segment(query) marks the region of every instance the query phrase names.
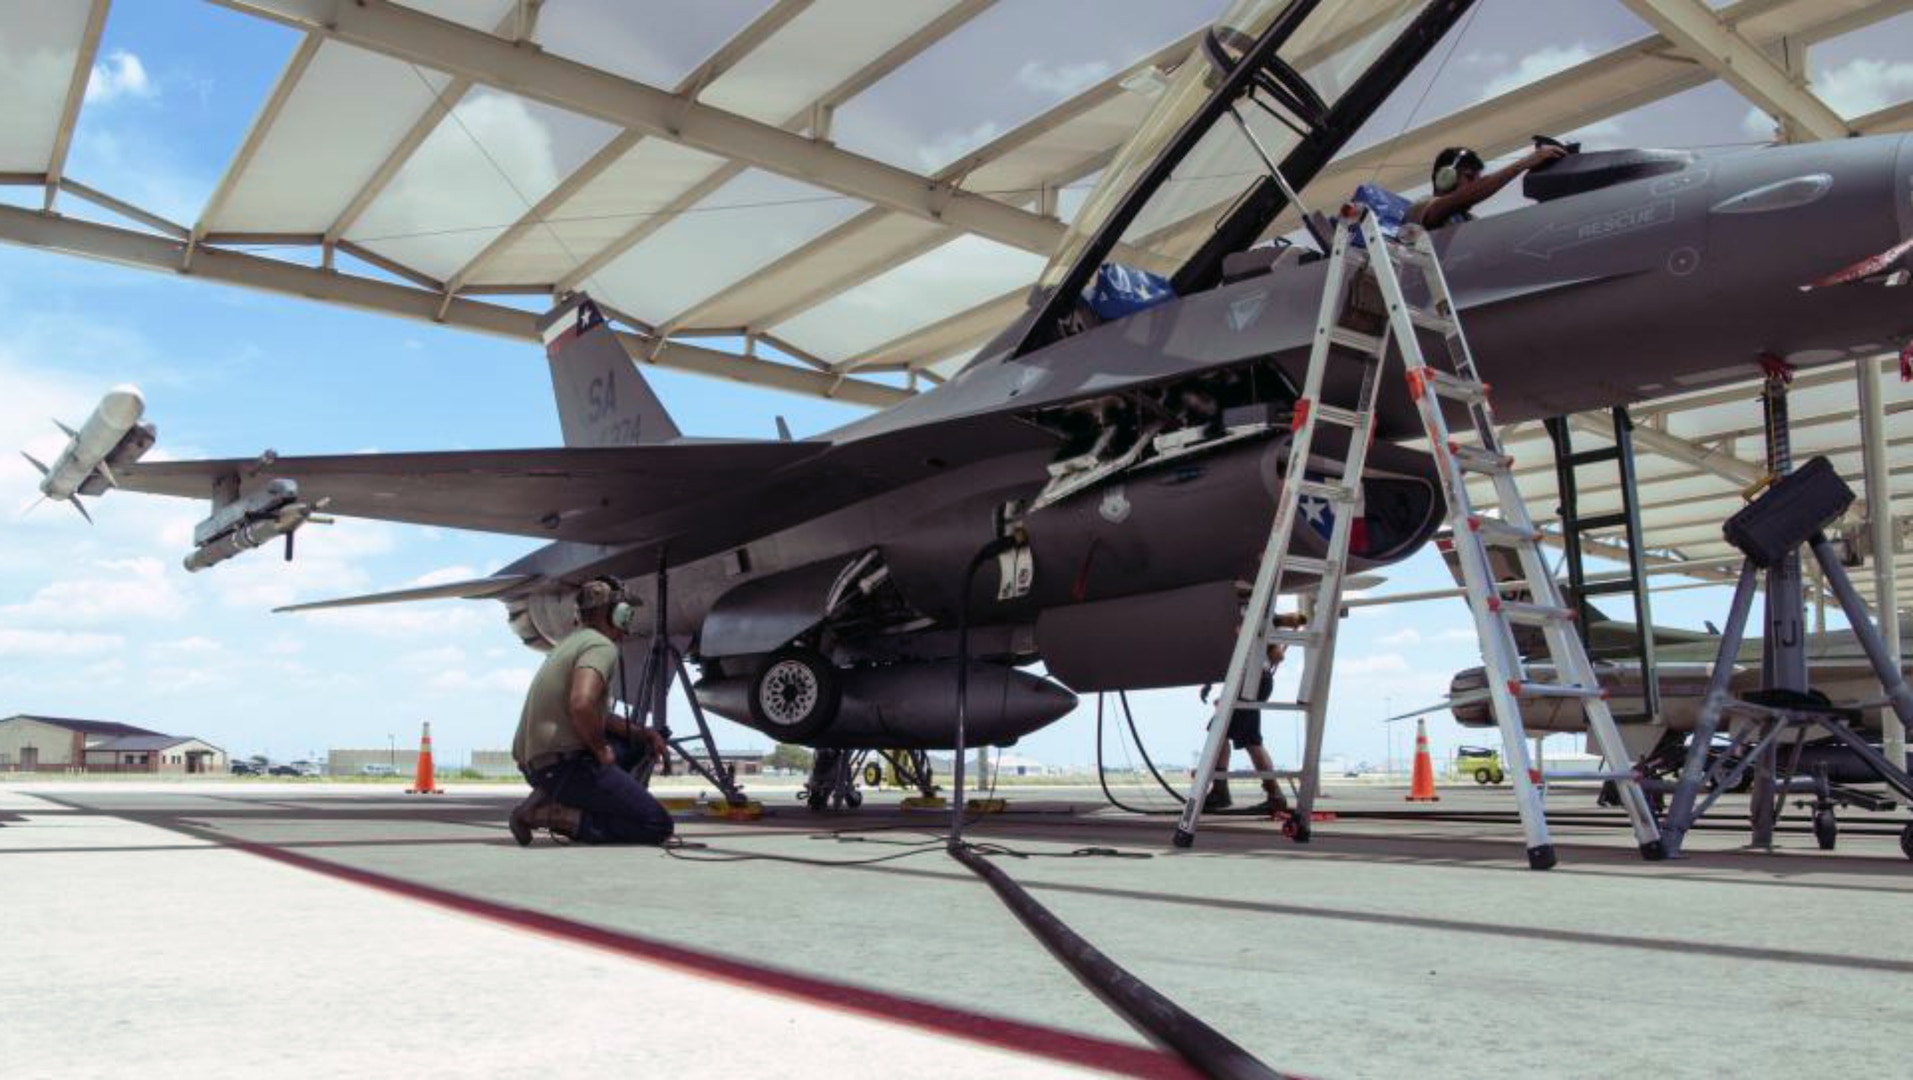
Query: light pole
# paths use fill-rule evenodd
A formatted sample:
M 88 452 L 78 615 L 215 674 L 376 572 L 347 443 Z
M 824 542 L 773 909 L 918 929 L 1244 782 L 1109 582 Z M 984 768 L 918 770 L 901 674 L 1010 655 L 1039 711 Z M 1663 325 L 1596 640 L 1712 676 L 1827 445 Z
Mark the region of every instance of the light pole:
M 395 736 L 388 732 L 388 763 L 391 768 L 396 770 L 396 751 Z

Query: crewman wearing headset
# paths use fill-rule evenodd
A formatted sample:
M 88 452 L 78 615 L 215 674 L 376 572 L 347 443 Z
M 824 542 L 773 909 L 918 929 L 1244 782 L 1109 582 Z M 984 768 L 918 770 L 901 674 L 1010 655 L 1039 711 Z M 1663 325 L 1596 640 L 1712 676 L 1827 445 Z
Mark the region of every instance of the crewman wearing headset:
M 513 744 L 514 759 L 534 791 L 510 813 L 509 830 L 519 846 L 529 846 L 537 829 L 584 843 L 660 844 L 674 833 L 673 818 L 632 774 L 621 766 L 607 737 L 645 746 L 661 758 L 667 751 L 660 733 L 613 714 L 608 706 L 612 674 L 619 660 L 618 642 L 628 636 L 636 614 L 617 578 L 600 577 L 580 587 L 576 603 L 581 626 L 553 648 L 532 680 Z
M 1484 173 L 1485 164 L 1476 151 L 1463 147 L 1452 147 L 1442 150 L 1435 159 L 1431 172 L 1432 194 L 1411 205 L 1406 220 L 1432 230 L 1453 223 L 1473 220 L 1471 209 L 1490 198 L 1522 173 L 1544 166 L 1567 155 L 1570 149 L 1557 143 L 1540 143 L 1532 153 L 1492 173 Z

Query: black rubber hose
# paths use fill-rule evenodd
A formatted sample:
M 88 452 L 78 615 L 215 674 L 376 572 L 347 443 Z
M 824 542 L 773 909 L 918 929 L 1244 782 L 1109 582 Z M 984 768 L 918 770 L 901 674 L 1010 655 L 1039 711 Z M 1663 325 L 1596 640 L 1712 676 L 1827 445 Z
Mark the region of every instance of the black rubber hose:
M 1128 972 L 1083 939 L 986 858 L 963 847 L 952 847 L 949 854 L 984 880 L 1040 942 L 1092 991 L 1152 1039 L 1176 1052 L 1205 1076 L 1265 1080 L 1284 1076 Z
M 952 826 L 946 850 L 951 856 L 983 879 L 1035 936 L 1092 991 L 1146 1035 L 1173 1050 L 1206 1076 L 1248 1080 L 1266 1080 L 1283 1076 L 1109 959 L 1034 899 L 1021 886 L 961 840 L 967 700 L 969 601 L 974 574 L 983 564 L 1011 546 L 1009 538 L 998 538 L 983 546 L 966 567 L 958 600 L 956 724 Z
M 1122 706 L 1132 741 L 1152 775 L 1165 792 L 1180 802 L 1186 801 L 1181 793 L 1176 791 L 1163 777 L 1151 758 L 1139 735 L 1125 691 L 1118 691 L 1119 701 Z
M 1123 802 L 1114 795 L 1107 782 L 1104 760 L 1104 726 L 1105 694 L 1099 693 L 1097 698 L 1096 731 L 1097 772 L 1099 784 L 1107 802 L 1114 808 L 1133 814 L 1148 816 L 1178 816 L 1181 810 L 1148 809 L 1132 806 Z M 1177 796 L 1179 804 L 1183 801 Z

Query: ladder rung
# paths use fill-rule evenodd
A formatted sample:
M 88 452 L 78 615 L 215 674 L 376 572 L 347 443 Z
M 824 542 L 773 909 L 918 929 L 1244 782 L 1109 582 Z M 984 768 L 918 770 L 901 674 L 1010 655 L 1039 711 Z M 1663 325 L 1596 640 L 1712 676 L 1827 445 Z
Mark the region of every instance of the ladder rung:
M 1447 336 L 1455 334 L 1459 329 L 1455 320 L 1428 309 L 1409 307 L 1409 313 L 1412 324 L 1420 328 L 1425 329 Z
M 1471 404 L 1486 402 L 1489 390 L 1486 384 L 1424 366 L 1410 371 L 1411 390 L 1419 384 L 1438 396 Z
M 1344 505 L 1353 504 L 1359 496 L 1359 488 L 1304 479 L 1295 483 L 1294 487 L 1298 495 L 1317 498 L 1333 503 Z
M 1546 682 L 1524 682 L 1520 680 L 1509 680 L 1509 691 L 1519 698 L 1581 699 L 1586 700 L 1604 697 L 1606 692 L 1598 687 L 1591 689 L 1583 685 Z
M 1329 331 L 1329 338 L 1332 344 L 1366 355 L 1372 356 L 1381 352 L 1383 348 L 1383 338 L 1341 326 L 1336 326 Z
M 1621 527 L 1626 524 L 1627 518 L 1624 512 L 1614 512 L 1612 513 L 1574 517 L 1570 527 L 1578 531 L 1589 531 Z
M 1323 560 L 1305 556 L 1290 555 L 1286 557 L 1281 569 L 1286 572 L 1312 573 L 1318 575 L 1326 573 L 1328 564 Z
M 1612 595 L 1636 592 L 1635 584 L 1631 579 L 1622 578 L 1606 581 L 1584 583 L 1579 591 L 1582 596 L 1589 596 Z
M 1511 622 L 1521 625 L 1540 626 L 1555 622 L 1573 621 L 1577 613 L 1571 608 L 1501 600 L 1497 598 L 1490 598 L 1490 611 L 1497 611 Z
M 1306 712 L 1309 707 L 1307 703 L 1286 701 L 1269 701 L 1250 699 L 1242 699 L 1237 702 L 1236 707 L 1240 709 L 1254 710 L 1270 712 Z
M 1512 467 L 1514 460 L 1511 455 L 1493 452 L 1481 447 L 1462 444 L 1451 441 L 1448 445 L 1449 453 L 1463 470 L 1486 475 L 1497 475 Z
M 1264 642 L 1309 647 L 1319 645 L 1322 640 L 1322 633 L 1318 630 L 1276 628 L 1270 630 L 1264 637 Z
M 1334 406 L 1318 405 L 1313 409 L 1316 419 L 1338 424 L 1351 428 L 1356 428 L 1362 425 L 1365 419 L 1364 415 L 1356 411 Z
M 1388 253 L 1394 261 L 1410 264 L 1419 267 L 1426 267 L 1432 264 L 1433 258 L 1430 253 L 1426 253 L 1418 248 L 1408 244 L 1395 243 L 1391 245 Z
M 1606 447 L 1571 453 L 1565 459 L 1568 466 L 1573 467 L 1619 460 L 1619 451 L 1617 447 Z
M 1480 538 L 1484 543 L 1507 547 L 1531 544 L 1539 540 L 1539 534 L 1536 530 L 1519 528 L 1498 518 L 1491 518 L 1472 514 L 1467 520 L 1468 529 Z
M 1297 770 L 1241 770 L 1224 772 L 1219 771 L 1212 774 L 1214 778 L 1237 779 L 1302 779 L 1303 773 Z

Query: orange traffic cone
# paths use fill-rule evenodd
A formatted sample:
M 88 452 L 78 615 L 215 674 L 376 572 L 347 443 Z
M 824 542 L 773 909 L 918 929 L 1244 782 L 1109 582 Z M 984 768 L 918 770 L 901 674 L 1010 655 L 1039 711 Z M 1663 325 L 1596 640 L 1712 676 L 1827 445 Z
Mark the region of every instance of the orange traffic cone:
M 434 772 L 432 747 L 429 722 L 424 722 L 423 731 L 413 787 L 407 789 L 408 794 L 444 794 L 444 789 L 436 787 Z
M 1416 747 L 1411 783 L 1411 790 L 1405 801 L 1420 802 L 1440 801 L 1435 789 L 1434 772 L 1424 720 L 1418 720 Z

